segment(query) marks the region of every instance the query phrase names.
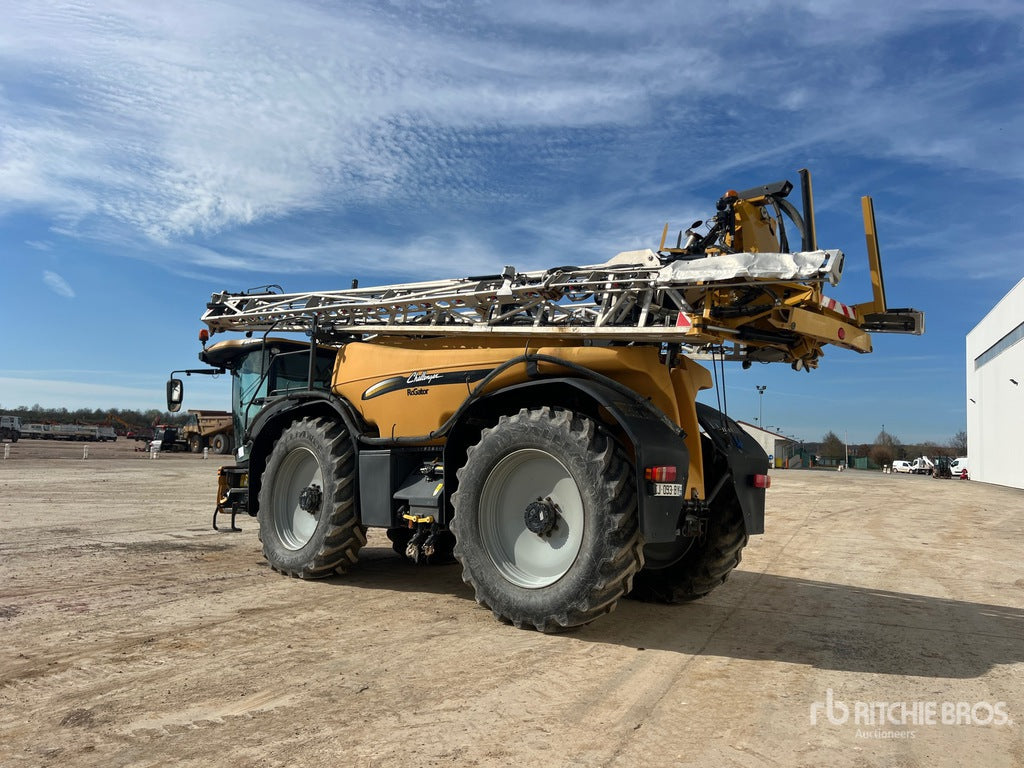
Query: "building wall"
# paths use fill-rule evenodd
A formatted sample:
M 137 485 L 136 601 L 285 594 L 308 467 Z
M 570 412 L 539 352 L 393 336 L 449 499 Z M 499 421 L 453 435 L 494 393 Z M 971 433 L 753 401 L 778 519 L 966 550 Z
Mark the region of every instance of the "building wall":
M 974 480 L 1024 489 L 1024 447 L 1020 443 L 1024 430 L 1024 280 L 1021 280 L 967 336 L 966 353 L 967 385 L 967 421 L 970 478 Z
M 781 468 L 785 466 L 785 458 L 787 454 L 787 446 L 791 441 L 774 433 L 759 428 L 741 421 L 740 425 L 750 436 L 754 438 L 770 457 L 774 459 L 772 467 Z

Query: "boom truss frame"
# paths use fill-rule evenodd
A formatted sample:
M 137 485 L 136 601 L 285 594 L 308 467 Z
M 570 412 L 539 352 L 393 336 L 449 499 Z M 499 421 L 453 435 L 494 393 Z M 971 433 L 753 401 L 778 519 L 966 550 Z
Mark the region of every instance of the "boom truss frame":
M 844 256 L 838 251 L 817 251 L 806 254 L 728 254 L 686 260 L 681 266 L 648 250 L 622 253 L 605 264 L 522 272 L 508 266 L 498 275 L 304 293 L 214 293 L 202 319 L 213 332 L 293 332 L 316 336 L 319 343 L 375 336 L 435 337 L 440 336 L 511 337 L 603 342 L 685 345 L 689 353 L 713 346 L 732 359 L 791 362 L 796 367 L 813 367 L 827 342 L 863 353 L 871 350 L 870 336 L 857 309 L 824 297 L 823 283 L 839 283 Z

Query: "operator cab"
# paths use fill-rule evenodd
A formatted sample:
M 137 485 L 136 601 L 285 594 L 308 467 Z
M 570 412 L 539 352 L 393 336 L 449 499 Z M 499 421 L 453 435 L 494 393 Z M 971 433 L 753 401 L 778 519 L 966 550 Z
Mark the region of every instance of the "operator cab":
M 310 387 L 309 343 L 284 338 L 249 338 L 226 340 L 204 349 L 199 355 L 200 359 L 214 367 L 230 371 L 232 376 L 232 411 L 237 444 L 242 445 L 242 438 L 251 420 L 260 410 L 269 398 L 297 391 L 307 391 Z M 312 389 L 325 391 L 329 390 L 337 349 L 318 346 L 312 373 Z
M 313 390 L 329 391 L 337 348 L 318 346 L 312 370 L 309 357 L 310 346 L 309 342 L 280 338 L 264 338 L 228 339 L 205 348 L 198 354 L 201 361 L 208 364 L 212 368 L 178 371 L 174 373 L 197 374 L 214 374 L 230 372 L 232 377 L 232 413 L 237 445 L 243 445 L 243 437 L 252 419 L 271 398 L 294 392 Z M 168 411 L 176 412 L 180 409 L 184 398 L 184 383 L 173 375 L 167 383 Z

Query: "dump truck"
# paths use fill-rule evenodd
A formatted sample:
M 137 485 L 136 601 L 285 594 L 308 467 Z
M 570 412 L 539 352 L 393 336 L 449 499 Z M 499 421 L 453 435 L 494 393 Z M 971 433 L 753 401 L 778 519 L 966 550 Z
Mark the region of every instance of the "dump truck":
M 181 426 L 159 424 L 154 426 L 153 434 L 148 441 L 151 450 L 166 452 L 185 452 L 200 453 L 207 449 L 216 454 L 231 453 L 234 445 L 234 424 L 231 412 L 215 410 L 189 410 L 186 422 Z
M 769 461 L 763 449 L 728 415 L 723 394 L 726 363 L 789 363 L 796 371 L 816 368 L 827 345 L 870 353 L 872 332 L 923 333 L 924 315 L 913 309 L 890 309 L 886 302 L 872 201 L 862 199 L 872 296 L 862 304 L 844 305 L 824 293 L 843 277 L 845 254 L 817 248 L 810 174 L 800 171 L 801 208 L 787 199 L 794 186 L 788 180 L 723 194 L 707 222 L 695 222 L 666 247 L 667 224 L 659 248 L 623 252 L 602 263 L 523 272 L 509 265 L 496 274 L 423 282 L 289 294 L 275 288 L 212 294 L 202 318 L 200 359 L 207 367 L 173 372 L 167 384 L 168 409 L 178 410 L 185 394 L 182 375 L 231 372 L 236 464 L 220 467 L 215 513 L 257 517 L 264 556 L 276 571 L 306 580 L 342 573 L 356 565 L 369 527 L 384 528 L 396 552 L 417 563 L 458 561 L 477 601 L 504 622 L 549 633 L 583 625 L 612 610 L 622 596 L 674 604 L 701 598 L 722 583 L 738 564 L 749 536 L 764 533 Z M 717 381 L 718 408 L 696 400 Z M 212 343 L 221 332 L 241 335 Z
M 179 431 L 179 439 L 185 443 L 191 453 L 201 453 L 205 448 L 216 454 L 224 454 L 232 452 L 234 444 L 233 421 L 231 412 L 216 410 L 197 410 L 193 409 L 188 411 L 188 419 Z

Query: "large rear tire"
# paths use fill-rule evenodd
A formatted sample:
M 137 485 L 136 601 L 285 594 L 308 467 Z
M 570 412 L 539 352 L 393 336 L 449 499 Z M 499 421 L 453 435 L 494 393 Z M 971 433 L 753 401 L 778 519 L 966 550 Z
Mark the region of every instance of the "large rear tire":
M 705 535 L 680 544 L 676 556 L 666 567 L 656 567 L 662 564 L 649 559 L 647 567 L 636 576 L 630 598 L 643 601 L 676 604 L 700 599 L 725 582 L 729 575 L 740 563 L 742 550 L 748 542 L 741 506 L 731 483 L 727 481 L 712 505 L 712 512 Z
M 210 440 L 210 445 L 214 453 L 217 454 L 222 455 L 228 452 L 229 448 L 229 439 L 224 433 L 220 433 L 213 436 Z
M 599 431 L 593 420 L 566 410 L 544 407 L 501 417 L 497 425 L 484 431 L 478 444 L 469 448 L 466 465 L 458 471 L 459 488 L 453 496 L 455 512 L 451 527 L 456 539 L 454 554 L 463 567 L 463 580 L 474 589 L 477 602 L 491 609 L 498 619 L 518 626 L 552 632 L 585 624 L 614 609 L 618 599 L 630 589 L 632 578 L 643 564 L 633 472 L 629 462 L 611 438 Z
M 320 578 L 344 571 L 358 560 L 358 550 L 366 543 L 365 529 L 358 520 L 354 503 L 355 451 L 348 433 L 341 424 L 322 418 L 306 418 L 292 423 L 277 440 L 262 477 L 258 516 L 264 555 L 275 570 L 300 578 Z

